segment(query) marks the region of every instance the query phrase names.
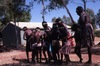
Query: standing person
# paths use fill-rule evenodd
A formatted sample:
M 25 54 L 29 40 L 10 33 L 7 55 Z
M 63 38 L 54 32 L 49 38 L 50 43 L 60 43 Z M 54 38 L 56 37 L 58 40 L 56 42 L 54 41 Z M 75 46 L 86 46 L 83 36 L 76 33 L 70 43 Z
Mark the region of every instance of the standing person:
M 26 51 L 27 59 L 29 62 L 29 51 L 31 51 L 30 46 L 30 41 L 32 32 L 33 31 L 29 29 L 25 26 L 26 27 L 23 27 L 24 32 L 23 39 L 26 40 Z
M 42 41 L 43 53 L 45 59 L 45 63 L 49 62 L 48 61 L 48 57 L 47 59 L 48 54 L 46 54 L 47 48 L 46 43 L 45 39 L 46 41 L 46 36 L 45 31 L 42 36 Z
M 94 42 L 94 35 L 93 31 L 94 33 L 93 28 L 91 22 L 90 16 L 84 11 L 83 7 L 79 6 L 76 8 L 76 12 L 79 16 L 79 19 L 78 24 L 80 25 L 81 33 L 81 37 L 83 45 L 83 46 L 87 47 L 88 51 L 88 58 L 89 58 L 87 62 L 88 63 L 92 63 L 92 51 L 91 53 L 92 46 Z
M 42 25 L 44 29 L 44 42 L 45 46 L 43 46 L 43 53 L 45 57 L 46 61 L 46 62 L 50 62 L 51 58 L 52 58 L 51 51 L 52 50 L 51 45 L 51 29 L 48 25 L 46 21 L 44 21 L 43 20 Z M 47 50 L 48 60 L 47 59 L 45 52 L 45 50 L 46 52 Z M 51 49 L 51 50 L 50 51 L 50 49 Z
M 61 56 L 61 61 L 63 61 L 63 53 L 65 57 L 67 63 L 70 62 L 69 54 L 70 52 L 70 44 L 67 38 L 68 38 L 69 34 L 69 33 L 68 29 L 60 18 L 59 18 L 57 19 L 56 20 L 56 24 L 57 22 L 60 33 L 60 38 L 62 42 L 62 46 L 60 50 Z
M 39 62 L 41 63 L 42 54 L 41 53 L 41 49 L 42 45 L 41 40 L 42 35 L 41 31 L 39 27 L 36 27 L 35 32 L 36 41 L 37 45 L 36 49 L 37 53 L 37 62 Z M 38 54 L 39 56 L 40 54 L 40 62 L 39 60 Z
M 59 40 L 60 32 L 58 28 L 58 26 L 55 21 L 53 24 L 52 30 L 51 28 L 51 33 L 52 45 L 52 52 L 54 63 L 57 63 L 59 58 L 60 58 L 59 55 L 60 43 L 59 42 L 60 38 Z
M 74 31 L 75 32 L 73 36 L 69 37 L 69 39 L 72 38 L 74 38 L 76 43 L 75 48 L 75 50 L 74 50 L 76 54 L 79 58 L 81 63 L 82 63 L 82 59 L 83 61 L 81 54 L 81 43 L 82 45 L 81 41 L 82 42 L 80 29 L 79 26 L 80 28 L 79 24 L 73 24 L 71 28 L 73 32 Z
M 37 56 L 37 47 L 36 49 L 37 46 L 35 33 L 33 30 L 30 40 L 30 44 L 31 46 L 30 47 L 32 51 L 32 63 L 35 63 L 35 60 Z

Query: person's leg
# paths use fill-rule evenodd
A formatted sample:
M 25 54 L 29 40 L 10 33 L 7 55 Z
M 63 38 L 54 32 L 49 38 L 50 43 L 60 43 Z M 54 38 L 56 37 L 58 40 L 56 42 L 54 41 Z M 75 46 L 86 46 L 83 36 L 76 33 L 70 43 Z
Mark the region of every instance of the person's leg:
M 27 59 L 29 62 L 29 51 L 27 49 L 26 52 Z
M 88 63 L 92 63 L 92 54 L 91 49 L 92 51 L 91 47 L 86 48 L 88 49 L 88 58 L 89 58 L 87 62 Z
M 81 53 L 81 48 L 78 48 L 78 56 L 80 59 L 81 64 L 82 63 L 82 59 L 83 61 Z
M 70 62 L 70 59 L 68 54 L 64 54 L 65 56 L 65 58 L 67 63 Z
M 56 49 L 54 45 L 52 48 L 52 53 L 54 62 L 57 62 L 56 52 L 55 48 Z
M 61 60 L 63 63 L 63 53 L 61 53 Z
M 57 56 L 57 60 L 60 60 L 60 55 L 59 51 L 60 47 L 58 45 L 57 48 L 56 52 Z
M 38 53 L 39 50 L 37 46 L 36 51 L 36 58 L 37 62 L 39 62 Z
M 58 51 L 57 55 L 57 59 L 60 60 L 60 55 Z
M 48 45 L 47 49 L 48 61 L 49 62 L 50 62 L 51 56 L 51 54 L 49 50 L 49 46 Z
M 42 56 L 41 51 L 41 47 L 39 47 L 39 51 L 40 57 L 40 64 L 41 62 Z
M 81 48 L 79 47 L 75 47 L 75 52 L 76 54 L 79 58 L 81 63 L 82 63 L 82 59 L 83 61 L 81 54 Z
M 46 61 L 47 63 L 47 57 L 45 52 L 47 51 L 46 47 L 43 47 L 43 54 Z
M 32 50 L 32 62 L 35 63 L 35 57 L 36 53 L 35 55 L 36 51 L 34 50 Z

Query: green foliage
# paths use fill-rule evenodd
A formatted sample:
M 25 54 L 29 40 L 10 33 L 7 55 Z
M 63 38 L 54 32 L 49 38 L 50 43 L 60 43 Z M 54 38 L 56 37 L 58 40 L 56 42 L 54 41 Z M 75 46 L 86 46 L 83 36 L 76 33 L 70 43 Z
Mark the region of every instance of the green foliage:
M 70 17 L 66 17 L 65 14 L 62 18 L 63 22 L 68 25 L 71 26 L 72 24 L 71 18 Z
M 30 6 L 26 5 L 25 4 L 25 0 L 11 0 L 13 1 L 8 4 L 9 5 L 9 9 L 13 12 L 14 17 L 16 17 L 20 15 L 20 16 L 23 15 L 23 12 L 29 12 L 30 10 Z
M 60 19 L 67 25 L 71 26 L 72 24 L 70 17 L 66 17 L 65 15 L 62 17 L 57 17 Z M 53 17 L 52 20 L 53 23 L 56 19 L 56 17 Z
M 29 12 L 23 12 L 23 15 L 22 16 L 18 16 L 20 17 L 16 20 L 19 22 L 19 21 L 22 22 L 29 22 L 31 18 L 31 16 Z
M 94 11 L 91 9 L 87 8 L 86 12 L 89 14 L 91 19 L 95 19 Z
M 47 7 L 49 11 L 59 9 L 64 8 L 64 4 L 63 4 L 62 0 L 50 0 L 50 2 L 47 6 Z M 65 4 L 67 5 L 69 0 L 64 0 Z
M 25 21 L 25 22 L 30 20 L 31 17 L 30 12 L 31 6 L 30 5 L 26 5 L 25 1 L 27 0 L 0 0 L 0 23 L 1 21 L 2 25 L 5 25 L 11 21 L 13 21 L 17 19 L 19 20 L 16 21 Z M 24 15 L 25 18 L 23 18 Z M 19 18 L 20 18 L 21 19 L 19 19 Z
M 100 9 L 99 9 L 97 14 L 96 15 L 96 24 L 99 25 L 100 28 Z
M 55 22 L 56 18 L 57 17 L 53 17 L 52 20 L 52 22 Z
M 100 30 L 95 30 L 95 32 L 94 32 L 96 37 L 100 37 Z
M 94 28 L 96 28 L 95 22 L 95 18 L 94 11 L 91 9 L 87 8 L 86 12 L 90 15 L 91 21 Z

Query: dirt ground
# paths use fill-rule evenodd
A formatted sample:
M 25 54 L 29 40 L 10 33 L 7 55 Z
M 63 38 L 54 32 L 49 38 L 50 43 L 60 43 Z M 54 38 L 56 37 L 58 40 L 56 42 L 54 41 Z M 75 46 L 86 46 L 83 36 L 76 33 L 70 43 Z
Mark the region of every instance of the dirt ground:
M 26 58 L 26 54 L 25 51 L 19 50 L 13 50 L 9 52 L 4 52 L 0 53 L 0 66 L 100 66 L 100 45 L 95 45 L 94 47 L 93 45 L 92 52 L 92 62 L 93 63 L 89 64 L 84 63 L 88 60 L 87 49 L 86 48 L 82 48 L 82 53 L 83 63 L 79 63 L 79 61 L 78 63 L 79 59 L 73 51 L 74 51 L 74 48 L 71 49 L 70 57 L 71 61 L 70 63 L 66 64 L 65 63 L 61 64 L 49 64 L 39 63 L 35 63 L 35 64 L 31 62 L 31 51 L 30 54 L 30 62 L 27 62 Z M 96 43 L 97 42 L 100 42 L 100 38 L 95 38 Z M 43 55 L 42 58 L 44 58 Z M 41 61 L 44 62 L 44 60 Z
M 26 61 L 26 56 L 25 51 L 17 50 L 12 50 L 14 51 L 0 53 L 0 66 L 46 66 L 49 64 L 38 63 L 34 63 L 36 64 L 31 63 L 31 51 L 30 54 L 30 63 Z M 98 46 L 94 46 L 92 49 L 93 54 L 92 57 L 92 64 L 86 64 L 85 62 L 88 60 L 87 55 L 86 49 L 82 49 L 82 51 L 83 63 L 79 63 L 78 61 L 79 61 L 78 57 L 73 53 L 73 47 L 70 55 L 71 62 L 67 64 L 64 64 L 63 62 L 62 66 L 66 66 L 64 65 L 71 66 L 100 66 L 100 45 L 96 45 Z M 56 66 L 53 64 L 51 64 L 51 66 Z M 42 62 L 44 61 L 43 59 Z

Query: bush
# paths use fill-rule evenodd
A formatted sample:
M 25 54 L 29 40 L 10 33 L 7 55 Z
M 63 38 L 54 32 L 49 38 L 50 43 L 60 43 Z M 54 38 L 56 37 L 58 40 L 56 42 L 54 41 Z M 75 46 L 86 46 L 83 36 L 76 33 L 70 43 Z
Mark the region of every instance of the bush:
M 96 37 L 100 37 L 100 28 L 99 30 L 95 30 L 95 32 L 94 32 Z

